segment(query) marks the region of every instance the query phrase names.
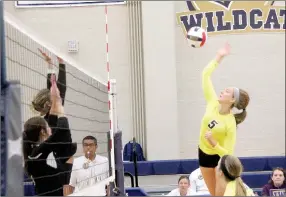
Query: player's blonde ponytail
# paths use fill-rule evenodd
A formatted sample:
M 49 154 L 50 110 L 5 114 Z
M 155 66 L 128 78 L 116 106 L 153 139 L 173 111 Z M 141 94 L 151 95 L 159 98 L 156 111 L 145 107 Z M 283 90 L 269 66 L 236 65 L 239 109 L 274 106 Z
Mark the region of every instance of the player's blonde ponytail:
M 50 97 L 50 90 L 48 89 L 43 89 L 39 91 L 32 102 L 32 105 L 35 110 L 39 112 L 44 113 L 44 114 L 48 112 L 50 108 L 50 102 L 51 104 Z
M 245 91 L 241 89 L 239 89 L 239 98 L 238 102 L 233 106 L 240 110 L 242 110 L 242 112 L 234 115 L 236 122 L 237 125 L 243 122 L 245 119 L 247 115 L 246 108 L 248 105 L 250 99 L 248 93 Z
M 236 183 L 236 189 L 235 196 L 247 196 L 247 192 L 243 182 L 241 178 L 239 177 L 235 179 Z
M 241 178 L 240 177 L 243 170 L 243 167 L 240 161 L 237 157 L 230 155 L 224 155 L 221 159 L 220 168 L 222 171 L 224 175 L 227 182 L 234 181 L 235 181 L 236 186 L 235 191 L 235 196 L 247 196 L 247 191 Z
M 243 109 L 243 111 L 241 113 L 235 114 L 234 115 L 236 123 L 236 125 L 237 125 L 243 122 L 245 119 L 247 115 L 246 109 Z

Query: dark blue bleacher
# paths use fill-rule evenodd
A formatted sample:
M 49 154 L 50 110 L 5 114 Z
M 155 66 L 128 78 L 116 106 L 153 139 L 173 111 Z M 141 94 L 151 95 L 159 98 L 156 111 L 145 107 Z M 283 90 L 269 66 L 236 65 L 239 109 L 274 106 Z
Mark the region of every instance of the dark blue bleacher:
M 243 173 L 242 177 L 245 182 L 249 187 L 254 188 L 260 188 L 267 183 L 270 177 L 271 170 L 276 167 L 281 167 L 286 168 L 286 163 L 285 156 L 273 156 L 269 157 L 241 157 L 240 159 L 244 167 L 244 172 L 248 173 Z M 186 174 L 190 174 L 191 172 L 199 167 L 198 160 L 194 159 L 187 160 L 172 160 L 150 161 L 138 162 L 138 176 L 159 175 L 163 175 Z M 132 162 L 125 162 L 124 164 L 125 172 L 129 172 L 134 175 L 134 167 Z
M 148 195 L 143 189 L 136 187 L 132 188 L 126 188 L 125 191 L 128 195 L 129 196 L 148 196 Z
M 28 177 L 25 173 L 24 176 L 24 196 L 34 196 L 35 194 L 35 190 L 33 181 L 29 178 Z
M 154 174 L 153 163 L 151 163 L 147 161 L 140 161 L 142 162 L 137 162 L 138 174 L 140 176 L 147 176 L 151 174 Z M 134 168 L 133 163 L 129 162 L 125 164 L 127 164 L 126 166 L 124 163 L 125 172 L 128 172 L 132 174 L 133 176 L 135 173 L 135 172 Z
M 261 172 L 257 173 L 253 172 L 243 173 L 241 177 L 243 180 L 249 187 L 254 188 L 261 188 L 266 184 L 267 184 L 269 180 L 271 175 L 271 171 L 264 171 L 266 172 Z
M 276 167 L 281 167 L 285 169 L 286 169 L 286 159 L 285 159 L 286 157 L 284 156 L 280 157 L 269 157 L 267 161 L 268 161 L 268 166 L 270 169 L 268 170 L 271 170 Z
M 179 160 L 172 160 L 167 162 L 163 161 L 159 161 L 153 162 L 153 166 L 154 172 L 156 175 L 166 175 L 166 172 L 167 170 L 169 174 L 181 174 L 181 161 Z
M 274 168 L 277 167 L 281 167 L 286 168 L 286 163 L 285 156 L 270 156 L 268 157 L 241 157 L 239 158 L 241 161 L 244 167 L 244 171 L 248 172 L 257 171 L 270 171 Z
M 181 160 L 180 165 L 181 163 L 181 174 L 188 174 L 193 171 L 197 169 L 199 165 L 198 160 L 196 159 L 191 159 L 189 160 Z
M 190 173 L 194 170 L 198 168 L 198 160 L 194 159 L 190 159 L 188 160 L 168 160 L 150 161 L 138 162 L 138 170 L 139 176 L 158 175 L 186 174 Z M 270 157 L 241 157 L 240 159 L 244 167 L 244 172 L 267 171 L 271 171 L 273 168 L 278 167 L 286 168 L 286 163 L 285 156 L 274 156 Z M 129 172 L 134 175 L 134 167 L 133 162 L 124 162 L 125 172 Z

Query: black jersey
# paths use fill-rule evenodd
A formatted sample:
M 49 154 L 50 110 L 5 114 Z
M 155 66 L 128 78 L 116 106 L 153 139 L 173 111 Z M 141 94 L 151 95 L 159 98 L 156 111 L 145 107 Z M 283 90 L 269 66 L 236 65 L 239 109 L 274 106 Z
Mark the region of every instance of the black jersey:
M 62 105 L 64 106 L 65 97 L 67 88 L 66 83 L 66 65 L 61 63 L 59 65 L 59 69 L 57 82 L 57 86 L 59 90 L 61 99 L 62 99 Z M 69 184 L 69 181 L 72 168 L 72 164 L 69 164 L 67 163 L 62 165 L 63 170 L 66 171 L 64 181 L 65 179 L 65 184 Z M 53 128 L 57 126 L 57 125 L 54 124 L 54 121 L 50 121 L 49 117 L 49 113 L 47 113 L 44 117 L 47 122 L 52 129 L 52 133 L 53 133 L 55 129 Z M 50 89 L 51 87 L 51 83 L 50 81 L 52 74 L 53 73 L 48 73 L 47 76 L 47 89 L 51 90 Z M 75 154 L 77 149 L 77 144 L 75 143 L 73 143 L 71 149 L 71 156 Z
M 57 82 L 57 86 L 59 90 L 61 99 L 62 99 L 62 103 L 64 106 L 64 102 L 67 88 L 66 85 L 66 65 L 64 64 L 59 64 L 59 70 Z M 50 89 L 51 87 L 51 81 L 50 83 L 51 75 L 53 74 L 49 73 L 48 72 L 47 79 L 47 89 Z
M 72 147 L 72 143 L 71 133 L 69 128 L 68 119 L 65 117 L 58 117 L 54 115 L 49 115 L 49 122 L 54 125 L 56 125 L 56 127 L 53 131 L 51 136 L 47 140 L 35 147 L 32 152 L 28 157 L 27 166 L 27 171 L 32 177 L 35 183 L 36 194 L 42 196 L 63 196 L 63 185 L 66 184 L 64 175 L 66 170 L 65 163 L 73 154 Z

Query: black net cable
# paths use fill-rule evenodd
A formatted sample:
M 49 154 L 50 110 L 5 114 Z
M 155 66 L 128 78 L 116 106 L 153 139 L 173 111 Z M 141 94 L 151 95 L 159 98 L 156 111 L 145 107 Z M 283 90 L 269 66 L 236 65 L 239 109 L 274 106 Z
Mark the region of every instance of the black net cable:
M 105 172 L 98 174 L 94 176 L 92 176 L 88 178 L 82 180 L 77 183 L 77 184 L 91 179 L 98 177 L 102 175 L 110 173 L 108 172 L 110 171 L 105 171 Z M 63 189 L 63 187 L 60 187 L 60 188 L 53 190 L 43 193 L 37 194 L 39 196 L 43 196 L 49 193 L 50 193 Z M 78 169 L 76 170 L 80 170 L 82 169 Z M 69 172 L 67 171 L 63 173 Z
M 52 161 L 64 159 L 68 159 L 71 158 L 70 156 L 68 157 L 59 157 L 52 159 L 47 159 L 49 158 L 45 159 L 34 159 L 32 160 L 33 162 L 44 161 Z M 108 152 L 96 152 L 96 154 L 108 154 Z M 73 155 L 74 158 L 80 157 L 83 155 Z M 23 161 L 31 161 L 30 159 L 26 159 Z
M 51 129 L 55 128 L 53 129 L 68 129 L 72 131 L 84 132 L 91 133 L 102 134 L 106 134 L 107 132 L 108 131 L 103 131 L 89 130 L 78 129 L 68 128 L 54 127 L 50 127 Z M 25 122 L 23 122 L 21 123 L 25 124 Z M 33 126 L 37 126 L 39 125 L 35 125 Z
M 68 173 L 69 172 L 78 171 L 83 169 L 85 168 L 80 168 L 76 169 L 68 171 L 59 172 L 55 174 L 42 176 L 36 177 L 31 178 L 34 180 L 48 178 L 61 175 L 62 174 Z M 90 168 L 100 165 L 104 164 L 108 164 L 108 161 L 100 163 L 99 163 L 92 166 Z
M 110 112 L 108 111 L 104 111 L 97 109 L 89 107 L 90 106 L 83 105 L 79 103 L 77 103 L 73 101 L 69 100 L 65 98 L 65 102 L 73 104 L 77 106 L 79 106 L 95 111 L 102 113 L 108 114 Z M 20 85 L 34 90 L 38 91 L 42 90 L 37 88 L 32 87 L 29 85 L 21 83 Z
M 100 120 L 88 118 L 75 115 L 71 114 L 64 113 L 66 114 L 63 115 L 67 116 L 79 119 L 86 120 L 92 122 L 97 122 L 103 124 L 109 123 L 109 120 L 100 121 Z M 28 105 L 26 106 L 32 107 L 32 105 L 24 102 L 20 102 L 24 105 Z
M 82 145 L 82 142 L 49 142 L 51 143 L 47 142 L 43 141 L 45 142 L 42 142 L 42 144 L 57 145 L 72 144 L 78 144 Z M 98 141 L 97 144 L 105 144 L 109 142 L 106 141 Z M 34 141 L 24 140 L 22 141 L 24 142 L 31 143 L 35 143 Z
M 28 69 L 29 70 L 38 74 L 44 78 L 48 79 L 45 77 L 47 76 L 43 74 L 38 71 L 28 67 L 28 66 L 25 65 L 19 62 L 14 60 L 7 56 L 5 57 L 12 62 L 17 64 Z M 108 101 L 103 101 L 95 97 L 89 95 L 81 91 L 75 89 L 69 86 L 65 85 L 66 87 L 70 89 L 75 91 L 76 92 L 80 93 L 88 97 L 103 103 L 108 103 Z M 60 84 L 64 86 L 64 84 L 62 84 L 58 82 Z
M 36 53 L 28 48 L 24 46 L 18 42 L 14 40 L 7 35 L 5 37 L 19 46 L 30 52 L 34 55 L 45 61 L 45 58 L 41 55 Z M 79 78 L 71 73 L 67 71 L 66 72 L 66 73 L 75 78 L 76 79 L 77 79 L 98 90 L 102 92 L 106 93 L 108 92 L 104 91 L 97 87 L 92 85 L 93 84 L 88 83 L 85 81 Z M 59 69 L 60 69 L 59 67 L 51 62 L 52 65 Z M 17 63 L 19 62 L 14 62 Z

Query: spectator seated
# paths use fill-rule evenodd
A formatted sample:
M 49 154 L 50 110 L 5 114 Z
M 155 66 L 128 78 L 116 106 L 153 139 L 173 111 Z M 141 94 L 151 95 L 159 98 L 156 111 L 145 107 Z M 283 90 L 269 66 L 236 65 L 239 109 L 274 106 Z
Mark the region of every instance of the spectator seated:
M 243 179 L 248 186 L 252 188 L 261 188 L 268 181 L 271 174 L 271 170 L 275 167 L 279 166 L 285 168 L 286 168 L 286 162 L 284 156 L 271 156 L 267 157 L 244 157 L 240 158 L 241 161 L 244 167 L 244 172 L 242 176 Z M 197 159 L 190 159 L 186 160 L 170 160 L 150 161 L 138 162 L 138 176 L 159 175 L 163 175 L 186 174 L 190 174 L 191 172 L 199 167 Z M 134 170 L 134 166 L 133 162 L 124 162 L 125 171 L 135 175 Z

